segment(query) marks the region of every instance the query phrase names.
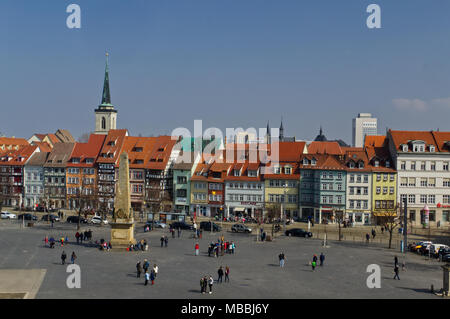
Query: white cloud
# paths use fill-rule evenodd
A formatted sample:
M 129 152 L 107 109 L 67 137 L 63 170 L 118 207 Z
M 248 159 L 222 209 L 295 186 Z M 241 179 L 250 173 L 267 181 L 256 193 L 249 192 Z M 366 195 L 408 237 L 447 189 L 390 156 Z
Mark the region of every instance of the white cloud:
M 418 99 L 408 99 L 401 98 L 397 99 L 393 99 L 392 102 L 394 106 L 398 109 L 402 110 L 406 110 L 421 111 L 421 112 L 426 111 L 429 109 L 429 104 L 426 102 L 422 100 Z

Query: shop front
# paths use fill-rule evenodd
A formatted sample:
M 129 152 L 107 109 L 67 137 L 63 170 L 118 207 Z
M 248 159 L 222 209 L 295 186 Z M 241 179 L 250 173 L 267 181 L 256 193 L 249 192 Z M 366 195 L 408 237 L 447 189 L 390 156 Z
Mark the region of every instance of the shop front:
M 347 218 L 344 220 L 354 226 L 370 225 L 370 212 L 358 211 L 347 211 Z

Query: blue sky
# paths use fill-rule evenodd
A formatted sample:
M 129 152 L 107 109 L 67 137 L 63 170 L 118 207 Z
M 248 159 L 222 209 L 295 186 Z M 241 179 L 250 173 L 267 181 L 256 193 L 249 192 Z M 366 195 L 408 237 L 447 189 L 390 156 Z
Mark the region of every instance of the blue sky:
M 94 109 L 100 104 L 106 49 L 110 54 L 110 73 L 112 101 L 118 111 L 118 127 L 129 129 L 132 134 L 154 135 L 168 134 L 177 127 L 193 128 L 193 119 L 203 119 L 203 128 L 212 127 L 265 127 L 268 119 L 272 127 L 278 127 L 282 115 L 286 133 L 304 139 L 313 139 L 322 125 L 327 138 L 341 138 L 351 144 L 351 119 L 360 112 L 372 112 L 379 120 L 379 133 L 383 133 L 386 128 L 428 130 L 432 129 L 449 130 L 450 98 L 450 2 L 445 0 L 422 1 L 416 0 L 377 1 L 349 0 L 272 0 L 170 0 L 94 0 L 42 0 L 38 1 L 2 0 L 0 4 L 0 132 L 8 136 L 30 137 L 34 133 L 54 132 L 57 128 L 67 128 L 76 138 L 94 129 Z M 66 28 L 66 7 L 73 2 L 81 6 L 83 26 L 78 30 Z M 381 6 L 382 28 L 369 30 L 366 25 L 366 6 L 374 2 Z

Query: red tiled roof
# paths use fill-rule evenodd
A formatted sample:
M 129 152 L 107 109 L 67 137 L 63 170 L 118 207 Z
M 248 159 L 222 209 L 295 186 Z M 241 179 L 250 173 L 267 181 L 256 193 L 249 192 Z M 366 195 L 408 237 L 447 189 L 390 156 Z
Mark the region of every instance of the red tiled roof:
M 127 130 L 123 129 L 116 130 L 109 130 L 102 147 L 99 155 L 97 159 L 97 163 L 108 163 L 118 165 L 119 158 L 122 151 L 124 141 L 127 134 Z M 108 156 L 113 155 L 110 157 Z
M 436 142 L 437 146 L 437 150 L 440 152 L 450 152 L 450 132 L 446 132 L 434 131 L 432 133 Z
M 401 145 L 407 144 L 412 141 L 419 140 L 424 141 L 426 144 L 425 152 L 429 152 L 429 145 L 433 145 L 436 147 L 436 151 L 438 151 L 438 147 L 433 135 L 432 131 L 397 131 L 389 130 L 389 131 L 395 146 L 395 150 L 402 151 Z M 409 147 L 407 152 L 412 152 L 411 148 Z
M 308 154 L 325 154 L 336 155 L 340 155 L 344 154 L 344 153 L 341 147 L 338 142 L 332 141 L 314 141 L 309 144 L 307 148 L 308 150 Z
M 99 155 L 101 149 L 106 138 L 106 135 L 96 134 L 91 134 L 87 143 L 75 143 L 75 146 L 73 150 L 67 166 L 72 167 L 93 167 L 96 160 Z M 72 163 L 72 158 L 79 158 L 81 163 Z M 93 163 L 86 163 L 86 159 L 93 159 Z
M 384 143 L 387 142 L 386 137 L 387 136 L 379 135 L 366 135 L 365 137 L 364 144 L 365 146 L 382 147 L 386 144 Z
M 3 166 L 21 166 L 25 165 L 26 161 L 30 158 L 37 148 L 38 147 L 33 145 L 29 145 L 23 147 L 18 150 L 4 151 L 0 156 L 0 165 Z M 1 159 L 6 156 L 6 160 Z

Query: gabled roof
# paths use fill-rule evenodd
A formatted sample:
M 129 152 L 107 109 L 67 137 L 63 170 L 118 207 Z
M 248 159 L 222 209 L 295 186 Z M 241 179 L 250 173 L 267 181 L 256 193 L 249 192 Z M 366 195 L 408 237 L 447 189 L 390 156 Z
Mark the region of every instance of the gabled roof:
M 46 152 L 40 151 L 42 152 L 35 152 L 28 160 L 25 165 L 28 166 L 43 166 L 46 162 L 47 158 L 50 153 L 51 152 Z
M 66 166 L 73 167 L 93 167 L 103 145 L 106 135 L 98 134 L 91 134 L 87 143 L 75 143 L 75 145 L 69 160 Z M 71 160 L 75 158 L 79 159 L 79 163 L 73 163 Z M 87 163 L 85 159 L 91 159 L 94 161 L 91 163 Z
M 450 132 L 446 132 L 434 131 L 432 133 L 435 140 L 436 141 L 437 149 L 436 151 L 443 152 L 450 152 Z
M 340 155 L 344 154 L 344 153 L 341 147 L 338 142 L 334 141 L 313 141 L 307 146 L 308 154 L 325 154 L 336 155 Z
M 0 154 L 0 165 L 15 166 L 23 166 L 36 150 L 38 146 L 28 145 L 16 150 L 5 151 Z
M 422 141 L 426 143 L 427 146 L 424 151 L 430 153 L 428 145 L 432 145 L 436 147 L 436 152 L 438 152 L 438 148 L 432 131 L 399 131 L 389 130 L 393 142 L 395 146 L 395 149 L 399 152 L 403 152 L 402 145 L 406 144 L 407 145 L 413 141 Z M 411 147 L 408 147 L 408 152 L 412 152 Z
M 307 169 L 330 170 L 346 170 L 347 168 L 345 164 L 343 155 L 337 156 L 339 155 L 321 154 L 307 154 L 302 156 L 299 163 L 300 165 L 300 169 Z M 309 163 L 306 165 L 302 163 L 304 158 L 308 159 Z M 311 165 L 311 161 L 313 158 L 317 161 L 315 165 Z
M 0 137 L 0 148 L 1 150 L 3 146 L 6 148 L 18 148 L 30 145 L 27 140 L 22 138 L 6 137 Z
M 157 137 L 152 137 L 153 143 L 151 151 L 150 151 L 148 160 L 145 161 L 145 168 L 155 170 L 163 170 L 167 167 L 173 148 L 177 142 L 177 139 L 170 136 L 159 136 Z
M 45 164 L 44 167 L 65 167 L 67 163 L 71 156 L 73 150 L 75 146 L 75 143 L 56 143 L 53 148 L 49 155 Z
M 119 158 L 122 151 L 123 144 L 126 136 L 128 136 L 128 131 L 125 129 L 111 129 L 107 134 L 104 142 L 97 159 L 97 163 L 106 163 L 115 164 L 117 167 L 119 164 Z
M 76 142 L 75 140 L 69 131 L 65 129 L 59 129 L 55 132 L 55 136 L 59 139 L 60 142 L 65 143 L 72 143 Z
M 386 136 L 382 135 L 367 135 L 365 136 L 364 145 L 367 146 L 378 147 L 382 147 L 386 145 L 387 141 Z

